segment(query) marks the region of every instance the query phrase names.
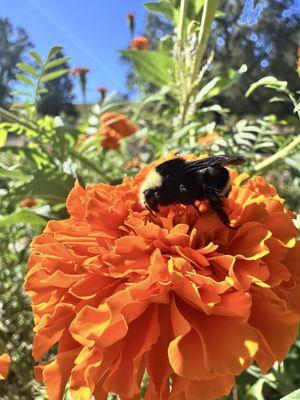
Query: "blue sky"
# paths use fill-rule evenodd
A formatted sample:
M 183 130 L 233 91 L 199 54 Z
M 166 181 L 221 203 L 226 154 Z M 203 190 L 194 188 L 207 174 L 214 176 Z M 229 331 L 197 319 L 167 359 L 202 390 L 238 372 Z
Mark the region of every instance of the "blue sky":
M 97 100 L 98 96 L 96 88 L 103 85 L 110 91 L 118 90 L 125 91 L 125 75 L 126 67 L 121 63 L 118 50 L 127 48 L 130 38 L 125 16 L 130 12 L 136 13 L 137 34 L 141 33 L 145 24 L 146 12 L 143 6 L 144 0 L 0 0 L 0 17 L 8 17 L 15 27 L 17 25 L 25 27 L 36 50 L 44 57 L 52 45 L 62 45 L 66 55 L 72 58 L 70 66 L 88 66 L 91 70 L 88 82 L 88 101 Z

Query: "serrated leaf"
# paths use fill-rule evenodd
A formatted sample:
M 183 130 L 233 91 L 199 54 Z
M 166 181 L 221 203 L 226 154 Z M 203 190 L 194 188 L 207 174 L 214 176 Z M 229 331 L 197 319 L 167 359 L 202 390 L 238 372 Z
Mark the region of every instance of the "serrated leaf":
M 4 216 L 0 216 L 0 227 L 9 226 L 13 224 L 22 223 L 28 223 L 32 225 L 45 225 L 47 221 L 44 218 L 33 212 L 28 210 L 18 210 L 10 214 Z
M 0 176 L 4 178 L 14 179 L 19 181 L 23 181 L 24 182 L 30 179 L 30 177 L 26 175 L 18 169 L 15 169 L 9 168 L 1 164 L 0 165 Z M 1 140 L 1 136 L 0 134 L 0 138 Z
M 48 60 L 52 59 L 55 55 L 63 49 L 63 47 L 61 46 L 55 46 L 51 48 L 48 55 Z
M 5 145 L 7 140 L 8 130 L 4 129 L 0 129 L 0 148 L 4 146 Z
M 18 95 L 25 96 L 31 98 L 32 98 L 32 93 L 23 91 L 15 91 L 11 93 L 14 95 Z
M 55 71 L 45 75 L 41 78 L 41 82 L 45 83 L 46 82 L 56 79 L 65 75 L 71 70 L 67 69 L 63 69 L 61 70 Z
M 56 67 L 66 63 L 72 58 L 68 57 L 65 57 L 61 58 L 48 62 L 44 68 L 45 71 L 54 67 Z
M 209 99 L 218 95 L 233 84 L 236 80 L 240 78 L 240 76 L 246 72 L 248 68 L 244 65 L 242 65 L 239 70 L 231 69 L 231 68 L 226 71 L 206 84 L 200 91 L 206 87 L 206 85 L 210 85 L 205 89 L 206 94 L 203 97 L 203 101 Z
M 270 103 L 279 102 L 288 102 L 288 99 L 286 98 L 274 96 L 275 97 L 272 97 L 269 101 Z
M 256 82 L 251 84 L 245 95 L 246 97 L 250 96 L 253 92 L 255 90 L 259 87 L 263 86 L 264 87 L 274 89 L 280 91 L 284 91 L 287 87 L 287 81 L 280 81 L 276 78 L 272 76 L 269 76 L 262 78 Z
M 139 75 L 147 81 L 152 83 L 157 86 L 161 86 L 170 84 L 173 80 L 173 76 L 174 64 L 173 58 L 168 56 L 167 54 L 156 51 L 150 51 L 142 50 L 140 51 L 132 50 L 121 51 L 125 56 L 129 57 Z
M 39 88 L 38 90 L 38 94 L 44 94 L 48 93 L 48 89 L 44 88 Z
M 283 400 L 299 400 L 300 398 L 300 389 L 299 389 L 295 391 L 294 391 L 286 396 L 284 396 L 284 397 L 280 399 Z
M 248 147 L 252 147 L 252 143 L 248 140 L 241 138 L 235 138 L 236 143 L 238 143 L 240 145 L 244 145 Z
M 262 142 L 264 143 L 260 143 L 254 146 L 255 149 L 258 150 L 264 148 L 268 148 L 275 147 L 275 144 L 272 142 Z
M 39 54 L 35 51 L 31 50 L 30 52 L 29 50 L 29 53 L 34 59 L 38 64 L 42 65 L 43 63 L 43 61 Z
M 247 139 L 251 141 L 255 141 L 257 138 L 258 137 L 254 134 L 247 132 L 240 132 L 242 133 L 238 133 L 234 135 L 235 139 L 241 138 L 243 139 Z
M 37 78 L 39 76 L 34 67 L 31 66 L 26 64 L 21 63 L 17 63 L 17 67 L 21 69 L 23 71 L 27 73 L 33 77 Z
M 205 96 L 215 87 L 220 78 L 218 77 L 216 77 L 214 78 L 201 88 L 197 95 L 195 99 L 196 104 L 197 103 L 204 100 Z
M 144 3 L 144 6 L 151 12 L 155 13 L 159 13 L 163 15 L 168 19 L 176 23 L 177 10 L 175 9 L 174 4 L 173 4 L 167 0 L 160 0 L 162 1 L 154 2 L 148 2 Z
M 34 83 L 26 76 L 22 74 L 16 74 L 17 79 L 28 85 L 32 87 L 34 87 Z

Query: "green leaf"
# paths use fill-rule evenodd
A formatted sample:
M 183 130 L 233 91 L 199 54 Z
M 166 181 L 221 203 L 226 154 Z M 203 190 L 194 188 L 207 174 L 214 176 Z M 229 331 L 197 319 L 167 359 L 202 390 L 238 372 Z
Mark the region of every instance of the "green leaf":
M 121 51 L 125 56 L 129 57 L 139 75 L 147 81 L 152 83 L 158 87 L 169 84 L 173 81 L 173 77 L 174 65 L 172 57 L 169 57 L 167 54 L 156 51 L 150 51 L 142 50 L 140 51 L 132 50 Z
M 41 78 L 41 82 L 45 83 L 46 82 L 56 79 L 62 76 L 67 74 L 71 70 L 67 69 L 63 69 L 61 70 L 55 71 L 45 75 Z
M 47 221 L 41 216 L 31 211 L 27 210 L 17 210 L 10 214 L 4 216 L 0 216 L 0 227 L 9 226 L 13 224 L 22 223 L 28 223 L 32 225 L 45 225 Z
M 280 399 L 283 400 L 299 400 L 300 398 L 300 389 L 299 389 L 295 391 L 294 391 L 286 396 Z
M 2 128 L 1 130 L 0 128 L 0 148 L 4 146 L 6 143 L 8 132 L 8 130 Z
M 14 95 L 19 95 L 27 97 L 32 98 L 32 93 L 23 91 L 15 91 L 11 93 Z
M 215 78 L 213 78 L 217 80 L 216 81 L 214 85 L 214 80 L 211 81 L 211 85 L 210 89 L 203 97 L 202 101 L 209 99 L 218 95 L 232 85 L 236 80 L 240 78 L 241 75 L 247 71 L 247 68 L 244 64 L 239 70 L 231 69 L 229 69 L 222 74 Z M 204 89 L 203 87 L 200 91 Z M 210 83 L 206 84 L 209 85 Z
M 265 400 L 265 399 L 262 392 L 263 388 L 265 382 L 263 378 L 259 379 L 247 390 L 245 397 L 245 400 Z
M 45 71 L 54 67 L 56 67 L 66 63 L 72 58 L 68 57 L 65 57 L 61 58 L 48 62 L 44 68 Z
M 48 93 L 48 89 L 46 88 L 39 88 L 38 90 L 38 94 L 44 94 Z
M 61 46 L 55 46 L 51 48 L 48 55 L 48 60 L 52 59 L 55 55 L 63 49 L 63 47 Z
M 247 132 L 240 132 L 242 133 L 238 133 L 234 135 L 235 139 L 247 139 L 251 141 L 256 141 L 257 137 L 255 134 Z
M 39 54 L 35 51 L 31 50 L 30 52 L 29 50 L 29 53 L 34 59 L 38 64 L 42 65 L 43 63 L 43 61 Z
M 274 89 L 280 91 L 285 91 L 287 87 L 287 81 L 280 81 L 276 78 L 272 76 L 269 76 L 262 78 L 256 82 L 251 84 L 245 95 L 246 97 L 250 96 L 253 92 L 255 90 L 259 87 L 264 86 L 264 87 Z
M 34 67 L 31 66 L 26 64 L 21 63 L 17 63 L 17 67 L 19 68 L 33 77 L 37 78 L 39 76 Z
M 178 12 L 175 7 L 170 1 L 166 0 L 160 0 L 162 1 L 154 2 L 148 2 L 144 3 L 144 6 L 151 12 L 155 13 L 159 13 L 163 15 L 168 19 L 174 22 L 175 23 L 177 22 Z
M 64 203 L 68 195 L 74 184 L 75 178 L 70 175 L 64 173 L 59 171 L 54 171 L 49 169 L 45 171 L 41 170 L 37 171 L 33 173 L 33 177 L 30 181 L 23 184 L 19 186 L 15 190 L 11 190 L 5 197 L 17 199 L 21 199 L 27 197 L 39 198 L 46 200 L 49 204 Z
M 219 77 L 216 77 L 214 78 L 201 88 L 196 97 L 195 100 L 196 103 L 200 102 L 204 100 L 205 96 L 207 96 L 211 90 L 215 87 L 217 83 L 220 79 Z
M 23 174 L 19 169 L 15 169 L 9 168 L 5 166 L 2 164 L 0 164 L 0 176 L 4 178 L 14 179 L 20 181 L 26 181 L 30 179 L 30 176 Z
M 34 83 L 26 76 L 22 74 L 16 74 L 17 79 L 18 79 L 24 83 L 34 88 Z

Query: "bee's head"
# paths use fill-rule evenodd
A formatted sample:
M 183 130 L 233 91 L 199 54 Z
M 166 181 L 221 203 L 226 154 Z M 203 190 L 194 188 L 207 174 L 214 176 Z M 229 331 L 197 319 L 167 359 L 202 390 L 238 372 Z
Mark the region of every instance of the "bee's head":
M 144 200 L 144 204 L 147 205 L 150 210 L 157 211 L 157 204 L 158 206 L 157 197 L 157 188 L 151 188 L 144 190 L 143 194 Z
M 158 207 L 158 189 L 161 187 L 162 183 L 162 176 L 155 170 L 157 169 L 152 169 L 148 174 L 145 179 L 140 188 L 140 200 L 143 205 L 147 207 L 151 210 L 156 211 L 158 210 L 157 205 Z

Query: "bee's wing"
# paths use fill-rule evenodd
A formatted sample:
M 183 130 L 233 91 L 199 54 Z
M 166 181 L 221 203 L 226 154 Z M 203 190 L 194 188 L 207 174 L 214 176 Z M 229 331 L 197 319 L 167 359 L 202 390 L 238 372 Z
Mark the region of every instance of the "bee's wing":
M 195 170 L 204 169 L 208 167 L 215 166 L 234 165 L 238 165 L 243 163 L 246 161 L 244 157 L 240 156 L 234 156 L 218 155 L 216 156 L 211 156 L 201 159 L 194 161 L 187 162 L 185 165 L 185 170 L 186 172 Z

